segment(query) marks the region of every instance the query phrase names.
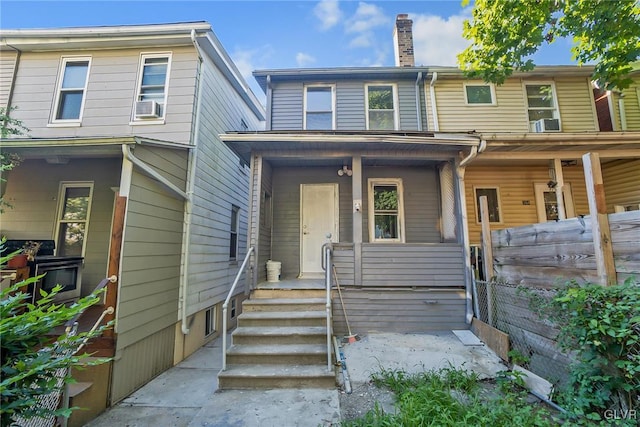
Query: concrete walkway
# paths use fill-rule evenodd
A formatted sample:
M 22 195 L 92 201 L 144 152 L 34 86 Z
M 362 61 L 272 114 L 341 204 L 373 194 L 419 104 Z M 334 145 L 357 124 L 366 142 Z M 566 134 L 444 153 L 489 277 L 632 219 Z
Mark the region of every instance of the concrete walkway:
M 340 392 L 337 388 L 332 390 L 310 389 L 259 390 L 255 391 L 241 390 L 217 391 L 217 374 L 221 368 L 222 340 L 218 339 L 202 348 L 184 361 L 161 375 L 86 425 L 92 427 L 194 427 L 198 426 L 223 427 L 232 426 L 245 427 L 310 427 L 338 425 L 340 421 Z M 478 372 L 482 376 L 491 377 L 504 368 L 498 357 L 485 346 L 465 346 L 451 331 L 437 334 L 408 334 L 374 333 L 361 337 L 358 341 L 342 345 L 351 382 L 354 387 L 369 380 L 369 375 L 383 367 L 387 369 L 400 369 L 410 372 L 455 366 Z

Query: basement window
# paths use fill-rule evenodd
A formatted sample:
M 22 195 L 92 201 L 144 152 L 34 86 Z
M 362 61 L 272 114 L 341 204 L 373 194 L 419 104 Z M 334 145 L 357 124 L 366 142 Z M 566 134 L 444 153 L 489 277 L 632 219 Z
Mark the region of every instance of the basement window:
M 217 316 L 216 307 L 211 307 L 205 311 L 205 337 L 208 337 L 216 332 L 216 320 Z
M 237 306 L 236 302 L 236 298 L 232 298 L 230 302 L 231 302 L 230 311 L 230 319 L 234 319 L 236 316 Z

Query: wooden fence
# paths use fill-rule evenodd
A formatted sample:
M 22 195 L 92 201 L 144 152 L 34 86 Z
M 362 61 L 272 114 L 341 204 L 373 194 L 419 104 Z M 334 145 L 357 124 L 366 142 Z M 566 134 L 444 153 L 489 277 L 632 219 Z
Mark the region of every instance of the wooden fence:
M 594 244 L 591 217 L 583 217 L 492 231 L 491 240 L 494 275 L 509 283 L 530 285 L 538 287 L 548 287 L 560 282 L 574 279 L 580 282 L 589 282 L 598 283 L 599 278 L 596 259 L 596 245 Z M 640 211 L 608 214 L 612 250 L 617 282 L 622 282 L 633 275 L 640 281 Z

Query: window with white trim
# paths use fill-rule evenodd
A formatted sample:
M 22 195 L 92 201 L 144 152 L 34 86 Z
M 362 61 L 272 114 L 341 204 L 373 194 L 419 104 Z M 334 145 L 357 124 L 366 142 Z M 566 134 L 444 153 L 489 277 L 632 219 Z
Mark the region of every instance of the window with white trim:
M 91 59 L 90 57 L 64 57 L 62 59 L 55 103 L 55 109 L 52 118 L 52 123 L 80 122 L 82 117 Z
M 216 322 L 217 314 L 216 307 L 211 307 L 205 311 L 205 337 L 208 337 L 216 332 Z
M 396 130 L 398 127 L 397 95 L 396 86 L 387 84 L 368 84 L 366 87 L 366 125 L 368 130 Z
M 480 196 L 486 196 L 487 198 L 489 221 L 491 223 L 498 223 L 502 222 L 500 212 L 500 202 L 499 191 L 497 187 L 485 187 L 483 188 L 474 188 L 476 202 L 477 222 L 481 223 L 481 217 Z
M 464 83 L 465 101 L 466 105 L 496 105 L 495 88 L 493 84 L 479 83 Z
M 305 86 L 304 101 L 304 106 L 305 110 L 304 117 L 304 130 L 331 130 L 335 128 L 335 86 L 331 85 L 311 85 Z
M 61 183 L 58 211 L 56 247 L 56 255 L 61 256 L 84 256 L 92 200 L 93 186 L 92 182 Z
M 404 226 L 403 191 L 402 180 L 397 178 L 387 178 L 383 179 L 369 179 L 368 184 L 369 190 L 368 194 L 369 198 L 369 230 L 371 242 L 404 242 L 405 237 Z
M 150 109 L 151 113 L 144 116 L 140 115 L 138 111 L 134 111 L 134 118 L 138 120 L 145 118 L 151 118 L 162 119 L 165 115 L 165 109 L 168 90 L 167 91 L 171 56 L 170 54 L 143 54 L 141 57 L 140 70 L 138 84 L 136 91 L 136 105 L 140 102 L 154 102 L 158 107 L 157 116 L 153 116 L 154 110 Z M 137 105 L 134 109 L 138 109 Z
M 240 208 L 232 204 L 231 215 L 230 234 L 229 258 L 234 261 L 237 257 L 238 249 L 238 241 L 239 219 L 239 212 Z
M 554 87 L 553 83 L 526 83 L 525 88 L 527 100 L 527 111 L 531 129 L 534 130 L 534 123 L 539 120 L 544 119 L 558 119 L 559 115 Z

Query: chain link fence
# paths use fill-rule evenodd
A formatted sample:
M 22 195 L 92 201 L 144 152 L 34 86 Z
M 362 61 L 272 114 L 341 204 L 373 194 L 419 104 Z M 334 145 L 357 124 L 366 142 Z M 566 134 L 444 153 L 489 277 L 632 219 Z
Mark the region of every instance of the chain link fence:
M 571 355 L 561 351 L 555 340 L 559 332 L 556 326 L 536 313 L 532 305 L 532 299 L 550 300 L 556 292 L 546 289 L 527 287 L 526 292 L 516 285 L 492 281 L 491 282 L 476 280 L 474 284 L 474 299 L 476 318 L 509 335 L 510 347 L 509 355 L 512 362 L 528 370 L 552 383 L 556 389 L 567 382 L 569 375 L 569 367 L 572 361 Z

